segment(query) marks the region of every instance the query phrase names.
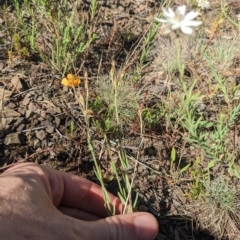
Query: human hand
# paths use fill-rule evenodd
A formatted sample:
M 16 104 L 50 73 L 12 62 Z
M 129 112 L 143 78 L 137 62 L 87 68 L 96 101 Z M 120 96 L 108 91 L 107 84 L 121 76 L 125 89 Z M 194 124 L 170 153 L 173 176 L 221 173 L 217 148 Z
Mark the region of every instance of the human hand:
M 21 163 L 10 168 L 0 176 L 0 225 L 1 239 L 18 240 L 28 239 L 41 240 L 45 239 L 58 240 L 135 240 L 153 240 L 158 231 L 158 224 L 155 218 L 149 213 L 135 213 L 108 217 L 104 205 L 103 195 L 100 187 L 96 184 L 80 177 L 63 172 L 49 169 L 46 167 L 31 163 Z M 123 206 L 118 198 L 110 194 L 110 199 L 112 204 L 116 205 L 117 212 L 120 213 Z

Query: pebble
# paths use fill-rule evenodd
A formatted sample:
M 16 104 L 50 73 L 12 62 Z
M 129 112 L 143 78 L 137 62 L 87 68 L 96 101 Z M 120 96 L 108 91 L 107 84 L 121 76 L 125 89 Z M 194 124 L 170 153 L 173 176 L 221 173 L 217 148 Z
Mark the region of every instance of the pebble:
M 54 131 L 54 127 L 50 125 L 48 125 L 46 129 L 46 132 L 50 134 L 52 134 Z
M 33 148 L 36 149 L 40 147 L 40 143 L 39 139 L 34 139 L 33 142 Z
M 33 115 L 31 110 L 26 110 L 25 114 L 25 118 L 28 119 Z
M 37 138 L 38 139 L 42 141 L 43 140 L 46 138 L 46 134 L 44 130 L 38 130 L 40 131 L 36 131 L 35 134 Z
M 23 89 L 23 86 L 19 77 L 17 75 L 15 76 L 11 79 L 11 82 L 15 90 L 20 91 Z
M 19 145 L 23 144 L 23 139 L 20 133 L 12 133 L 8 134 L 6 137 L 5 135 L 4 144 L 7 146 L 15 145 Z
M 31 99 L 28 97 L 26 95 L 22 102 L 23 105 L 25 106 L 29 104 Z
M 33 102 L 30 102 L 28 106 L 28 109 L 32 111 L 33 112 L 35 112 L 37 109 L 36 103 L 35 105 Z

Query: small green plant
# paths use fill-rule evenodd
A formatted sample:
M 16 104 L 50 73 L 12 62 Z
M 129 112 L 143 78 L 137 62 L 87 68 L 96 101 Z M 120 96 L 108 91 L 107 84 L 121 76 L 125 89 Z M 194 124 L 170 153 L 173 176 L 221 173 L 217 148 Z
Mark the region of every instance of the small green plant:
M 175 162 L 176 158 L 176 149 L 173 147 L 171 151 L 170 162 L 170 173 L 172 176 L 173 168 L 173 163 Z
M 150 26 L 148 30 L 149 31 L 146 31 L 144 35 L 140 41 L 129 56 L 128 57 L 128 61 L 127 59 L 126 65 L 134 59 L 136 59 L 133 57 L 135 53 L 136 54 L 139 56 L 139 60 L 137 62 L 135 66 L 135 71 L 133 75 L 135 81 L 137 81 L 141 78 L 143 69 L 147 67 L 150 63 L 149 59 L 148 61 L 148 56 L 151 49 L 152 49 L 155 37 L 158 30 L 158 24 L 155 22 L 153 22 Z
M 131 197 L 132 183 L 128 176 L 127 170 L 129 166 L 128 157 L 125 150 L 122 146 L 122 139 L 123 133 L 122 128 L 122 124 L 124 113 L 122 106 L 126 104 L 126 99 L 124 98 L 129 98 L 130 96 L 122 93 L 123 90 L 127 91 L 130 89 L 122 88 L 121 85 L 120 80 L 122 80 L 115 72 L 115 67 L 113 63 L 110 73 L 110 77 L 109 85 L 107 89 L 111 88 L 107 95 L 100 95 L 105 97 L 103 102 L 100 97 L 96 98 L 94 102 L 89 105 L 88 81 L 87 74 L 85 74 L 85 100 L 80 92 L 79 96 L 79 100 L 80 106 L 85 117 L 87 135 L 88 143 L 88 147 L 92 155 L 94 162 L 94 170 L 95 174 L 101 185 L 104 195 L 105 205 L 107 210 L 110 215 L 114 215 L 115 211 L 114 206 L 111 205 L 105 185 L 105 180 L 106 180 L 103 176 L 101 168 L 96 156 L 92 141 L 91 128 L 90 130 L 88 111 L 88 105 L 92 108 L 91 110 L 99 112 L 94 117 L 94 122 L 100 130 L 101 135 L 102 134 L 106 144 L 107 150 L 110 160 L 110 166 L 113 173 L 117 181 L 119 190 L 118 195 L 121 201 L 124 205 L 123 213 L 128 213 L 133 212 L 136 206 L 137 200 L 137 195 L 132 203 Z M 109 126 L 114 126 L 114 133 L 117 139 L 117 144 L 116 148 L 118 153 L 118 160 L 116 161 L 112 159 L 110 151 L 110 146 L 108 136 Z M 106 108 L 101 115 L 98 110 L 102 107 Z M 101 88 L 105 90 L 105 88 Z M 111 123 L 107 122 L 110 121 Z
M 239 52 L 239 48 L 237 47 L 239 43 L 239 37 L 237 37 L 231 40 L 224 39 L 224 40 L 220 38 L 221 39 L 216 38 L 212 44 L 212 45 L 208 47 L 208 51 L 205 52 L 205 56 L 204 56 L 207 60 L 209 64 L 209 66 L 213 69 L 217 69 L 220 73 L 232 66 L 235 57 Z
M 91 26 L 85 23 L 77 9 L 78 4 L 82 1 L 75 1 L 71 5 L 68 0 L 63 0 L 56 2 L 51 2 L 44 0 L 37 1 L 35 0 L 25 0 L 21 4 L 19 0 L 14 0 L 14 6 L 16 10 L 16 22 L 18 22 L 15 31 L 28 47 L 28 52 L 37 54 L 48 64 L 55 70 L 63 74 L 63 75 L 68 71 L 76 70 L 76 67 L 79 62 L 81 56 L 90 46 L 92 42 L 96 39 L 96 35 L 89 30 Z M 90 17 L 94 18 L 96 10 L 97 2 L 96 0 L 92 1 Z
M 25 57 L 29 57 L 30 55 L 26 47 L 21 44 L 19 35 L 16 32 L 14 35 L 13 33 L 12 41 L 13 49 L 17 54 L 18 56 Z
M 207 198 L 215 203 L 217 207 L 223 210 L 233 212 L 231 213 L 236 213 L 237 199 L 237 189 L 230 183 L 229 179 L 226 178 L 226 176 L 220 176 L 210 182 L 205 180 L 204 185 L 207 196 Z
M 197 102 L 198 94 L 192 94 L 192 87 L 185 92 L 185 96 L 180 96 L 181 102 L 181 109 L 178 109 L 178 113 L 181 118 L 180 124 L 187 130 L 189 134 L 188 141 L 198 148 L 205 151 L 206 157 L 210 159 L 208 166 L 208 168 L 212 168 L 218 163 L 222 161 L 228 162 L 229 164 L 232 160 L 227 158 L 228 154 L 227 147 L 226 138 L 230 130 L 240 113 L 240 105 L 235 106 L 228 114 L 228 115 L 220 113 L 219 114 L 214 122 L 205 120 L 203 116 L 198 114 L 197 109 Z
M 175 170 L 174 172 L 173 164 L 176 162 L 177 158 L 177 152 L 175 148 L 176 147 L 172 147 L 170 158 L 170 176 L 173 176 L 173 173 L 176 172 L 178 173 L 179 171 L 180 174 L 185 172 L 191 165 L 190 163 L 187 164 L 183 167 L 179 169 L 180 162 L 179 160 L 178 167 L 176 169 L 180 170 L 178 171 Z
M 221 0 L 221 12 L 226 19 L 235 27 L 240 31 L 240 24 L 233 20 L 231 15 L 233 14 L 229 14 L 229 7 L 227 2 L 223 0 Z
M 98 90 L 100 99 L 95 100 L 95 106 L 101 100 L 106 109 L 105 114 L 105 119 L 109 119 L 110 123 L 110 126 L 116 126 L 117 123 L 121 125 L 120 120 L 125 121 L 129 121 L 134 119 L 137 114 L 137 101 L 139 98 L 138 94 L 136 94 L 132 84 L 131 79 L 120 72 L 120 74 L 115 72 L 115 64 L 113 61 L 111 70 L 109 76 L 105 76 L 101 77 L 101 79 L 98 84 Z M 101 107 L 99 110 L 101 111 Z M 104 116 L 101 117 L 104 118 Z
M 189 196 L 194 199 L 196 198 L 205 196 L 206 193 L 205 192 L 204 184 L 208 179 L 208 173 L 204 173 L 201 165 L 201 161 L 200 157 L 197 157 L 190 171 L 191 173 L 191 177 L 193 180 L 193 182 L 190 190 L 190 194 Z
M 142 116 L 143 120 L 146 124 L 151 129 L 157 128 L 160 124 L 160 121 L 163 116 L 162 117 L 163 112 L 162 111 L 162 106 L 161 108 L 160 104 L 156 104 L 156 105 L 150 108 L 149 107 L 145 107 L 142 111 Z
M 72 137 L 76 136 L 76 134 L 78 130 L 77 128 L 74 120 L 73 119 L 70 123 L 70 125 L 68 129 L 66 130 L 66 134 L 71 136 Z

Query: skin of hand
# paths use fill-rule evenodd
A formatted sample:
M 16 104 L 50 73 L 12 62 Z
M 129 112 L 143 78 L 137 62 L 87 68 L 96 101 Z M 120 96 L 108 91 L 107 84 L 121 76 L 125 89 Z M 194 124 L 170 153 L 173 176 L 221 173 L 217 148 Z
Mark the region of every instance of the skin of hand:
M 155 218 L 151 214 L 142 212 L 108 217 L 104 205 L 103 195 L 100 187 L 96 184 L 86 179 L 63 172 L 49 169 L 49 168 L 32 163 L 21 163 L 15 165 L 0 175 L 0 227 L 1 239 L 16 240 L 23 240 L 27 239 L 40 240 L 46 239 L 49 240 L 105 240 L 150 240 L 154 239 L 158 232 L 158 224 Z M 120 213 L 123 206 L 118 198 L 109 193 L 111 203 L 115 205 L 118 213 Z

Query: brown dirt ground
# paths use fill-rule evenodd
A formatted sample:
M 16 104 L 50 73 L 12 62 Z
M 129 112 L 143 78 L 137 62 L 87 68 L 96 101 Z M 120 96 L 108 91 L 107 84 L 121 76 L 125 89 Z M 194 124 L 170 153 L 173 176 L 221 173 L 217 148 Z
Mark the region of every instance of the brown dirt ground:
M 2 106 L 3 106 L 0 136 L 0 165 L 3 171 L 7 166 L 17 162 L 24 162 L 29 161 L 45 165 L 51 168 L 85 177 L 97 182 L 93 172 L 93 165 L 92 158 L 87 146 L 85 127 L 83 118 L 71 92 L 60 85 L 61 76 L 55 73 L 45 64 L 37 59 L 23 59 L 15 55 L 10 63 L 6 53 L 10 46 L 10 41 L 6 40 L 4 44 L 0 44 L 0 67 L 1 87 L 0 95 L 5 88 Z M 194 239 L 199 240 L 215 239 L 212 235 L 197 227 L 197 223 L 193 221 L 193 216 L 197 212 L 190 207 L 196 207 L 185 195 L 185 189 L 192 182 L 177 180 L 169 176 L 169 160 L 171 147 L 174 146 L 181 151 L 184 142 L 180 134 L 176 131 L 166 129 L 161 121 L 155 130 L 145 129 L 143 142 L 140 147 L 142 139 L 137 124 L 125 125 L 125 146 L 130 158 L 130 164 L 133 166 L 138 152 L 140 152 L 139 163 L 134 184 L 134 191 L 138 191 L 140 196 L 138 206 L 139 210 L 151 212 L 158 220 L 160 228 L 159 234 L 156 239 L 187 240 Z M 143 36 L 153 19 L 159 11 L 161 4 L 161 0 L 143 0 L 133 1 L 127 0 L 121 1 L 109 0 L 107 1 L 99 1 L 101 6 L 95 31 L 100 37 L 91 49 L 89 54 L 83 59 L 80 76 L 86 69 L 89 75 L 89 84 L 92 89 L 92 98 L 94 98 L 95 79 L 99 74 L 103 75 L 108 73 L 111 67 L 111 59 L 115 60 L 119 70 L 125 62 L 128 55 L 131 50 Z M 142 97 L 146 95 L 145 104 L 152 105 L 154 96 L 161 94 L 156 74 L 149 77 L 148 73 L 153 71 L 150 65 L 144 76 L 135 87 L 141 90 Z M 107 176 L 108 161 L 103 139 L 96 130 L 93 142 L 100 161 L 106 168 L 104 172 Z M 183 158 L 187 162 L 192 155 L 196 154 L 194 149 L 187 146 Z M 116 193 L 116 185 L 115 181 L 110 181 L 107 186 L 111 192 Z M 88 11 L 90 1 L 85 0 L 81 9 L 86 15 Z M 153 49 L 148 60 L 154 62 L 154 56 L 157 48 Z M 70 132 L 71 121 L 75 122 L 77 131 Z M 0 31 L 0 37 L 9 39 L 5 31 Z M 101 58 L 102 65 L 99 72 L 99 62 Z M 118 157 L 113 149 L 113 157 Z M 131 175 L 133 167 L 128 171 Z M 5 20 L 0 18 L 3 25 Z M 124 35 L 128 34 L 127 41 Z M 180 0 L 175 3 L 180 4 Z M 15 81 L 20 81 L 17 85 Z

